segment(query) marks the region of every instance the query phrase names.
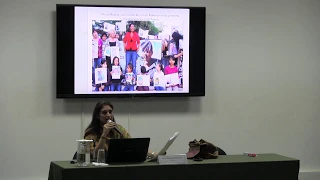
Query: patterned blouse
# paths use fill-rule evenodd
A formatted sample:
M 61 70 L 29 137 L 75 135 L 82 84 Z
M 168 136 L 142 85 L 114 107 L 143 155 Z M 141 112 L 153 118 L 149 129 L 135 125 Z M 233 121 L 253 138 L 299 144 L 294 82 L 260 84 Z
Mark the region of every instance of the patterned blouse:
M 122 135 L 117 132 L 118 131 L 113 130 L 112 129 L 108 135 L 107 134 L 107 139 L 105 147 L 106 151 L 108 148 L 109 139 L 116 139 L 127 138 L 131 138 L 131 137 L 127 131 L 125 131 L 127 130 L 120 125 L 118 123 L 117 126 L 119 130 L 122 134 Z M 93 133 L 91 134 L 86 135 L 84 139 L 89 140 L 93 140 L 94 143 L 91 143 L 90 149 L 92 153 L 94 149 L 97 145 L 100 139 L 100 135 L 98 136 L 97 134 Z

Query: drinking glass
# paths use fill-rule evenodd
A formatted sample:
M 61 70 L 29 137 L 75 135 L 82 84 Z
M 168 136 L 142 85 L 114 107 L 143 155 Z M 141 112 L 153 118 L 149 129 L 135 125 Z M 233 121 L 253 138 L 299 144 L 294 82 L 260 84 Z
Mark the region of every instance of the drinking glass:
M 105 163 L 105 150 L 104 149 L 100 149 L 98 150 L 97 159 L 97 163 Z

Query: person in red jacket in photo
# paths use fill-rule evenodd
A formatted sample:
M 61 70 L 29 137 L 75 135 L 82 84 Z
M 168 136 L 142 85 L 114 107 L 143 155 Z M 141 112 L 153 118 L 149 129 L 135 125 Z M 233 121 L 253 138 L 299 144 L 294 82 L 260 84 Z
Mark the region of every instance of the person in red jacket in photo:
M 126 33 L 124 38 L 123 41 L 124 45 L 124 49 L 126 53 L 126 68 L 129 63 L 132 63 L 133 67 L 133 72 L 136 73 L 136 64 L 137 56 L 140 46 L 140 38 L 138 34 L 135 30 L 135 28 L 134 24 L 130 24 L 129 27 L 129 32 Z

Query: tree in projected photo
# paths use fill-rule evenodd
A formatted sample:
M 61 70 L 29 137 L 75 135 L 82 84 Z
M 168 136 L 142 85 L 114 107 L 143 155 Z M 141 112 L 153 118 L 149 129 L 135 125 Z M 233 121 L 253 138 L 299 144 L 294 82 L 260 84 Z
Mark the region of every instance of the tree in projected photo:
M 117 24 L 122 22 L 123 21 L 105 20 L 94 20 L 92 23 L 92 30 L 96 30 L 101 38 L 101 36 L 104 33 L 108 33 L 107 29 L 115 29 L 117 32 L 117 34 L 123 34 L 124 32 L 129 30 L 128 26 L 130 25 L 128 24 L 134 24 L 137 32 L 139 32 L 139 29 L 145 30 L 149 30 L 148 35 L 157 35 L 163 30 L 162 23 L 158 23 L 156 27 L 155 24 L 155 23 L 151 21 L 129 21 L 125 22 L 125 29 L 123 28 L 119 28 Z

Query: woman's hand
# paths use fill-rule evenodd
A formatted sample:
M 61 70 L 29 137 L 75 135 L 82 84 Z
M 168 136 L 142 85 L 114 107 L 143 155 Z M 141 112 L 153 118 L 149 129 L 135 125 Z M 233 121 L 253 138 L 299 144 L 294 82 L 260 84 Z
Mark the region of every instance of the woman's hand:
M 112 75 L 112 71 L 111 70 L 110 75 Z
M 152 159 L 153 158 L 157 156 L 158 154 L 154 152 L 149 152 L 148 151 L 147 156 Z
M 106 123 L 103 127 L 103 132 L 102 134 L 105 138 L 109 133 L 116 125 L 116 123 L 114 122 L 110 122 Z
M 158 157 L 158 154 L 154 152 L 152 155 L 152 158 L 156 157 L 157 155 Z

